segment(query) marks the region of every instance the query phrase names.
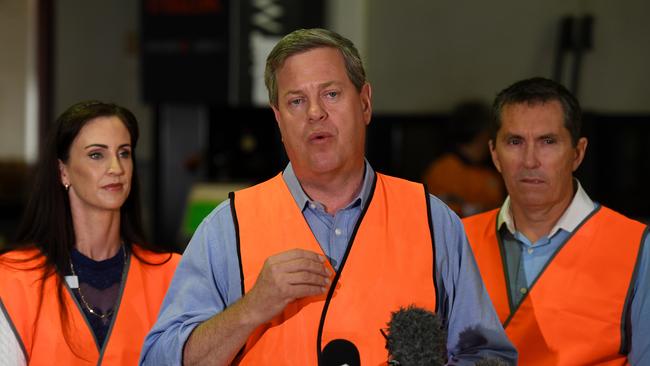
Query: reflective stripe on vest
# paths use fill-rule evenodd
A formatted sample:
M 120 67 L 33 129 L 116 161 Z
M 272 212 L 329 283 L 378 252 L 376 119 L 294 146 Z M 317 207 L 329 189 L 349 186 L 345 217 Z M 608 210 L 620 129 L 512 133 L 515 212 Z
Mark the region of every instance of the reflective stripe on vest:
M 155 322 L 164 296 L 181 256 L 174 254 L 166 263 L 159 265 L 145 265 L 131 255 L 128 259 L 128 272 L 120 290 L 119 303 L 112 322 L 102 351 L 97 344 L 93 333 L 71 291 L 65 284 L 62 290 L 65 302 L 68 306 L 69 336 L 70 346 L 65 342 L 59 313 L 61 312 L 57 294 L 57 275 L 48 276 L 43 287 L 43 301 L 37 321 L 42 270 L 25 270 L 43 262 L 44 258 L 35 250 L 17 251 L 5 254 L 0 265 L 0 300 L 4 306 L 26 354 L 28 365 L 137 365 L 141 349 L 146 335 Z M 139 257 L 150 263 L 162 263 L 168 258 L 169 254 L 157 254 L 132 246 Z M 13 264 L 13 260 L 35 258 L 27 262 Z
M 272 322 L 257 329 L 249 339 L 240 360 L 241 364 L 261 365 L 266 364 L 317 365 L 318 353 L 333 339 L 347 339 L 359 349 L 362 365 L 386 364 L 388 357 L 385 340 L 380 331 L 390 319 L 391 312 L 411 304 L 436 311 L 436 292 L 434 280 L 434 259 L 432 234 L 428 212 L 428 197 L 422 185 L 395 178 L 377 174 L 374 190 L 361 216 L 333 283 L 333 294 L 304 298 L 291 303 Z M 234 208 L 245 291 L 251 290 L 267 257 L 290 249 L 300 248 L 324 254 L 282 178 L 280 174 L 269 181 L 231 195 L 231 204 Z
M 621 365 L 626 363 L 626 356 L 621 353 L 624 334 L 622 323 L 639 252 L 647 231 L 645 225 L 625 217 L 603 206 L 585 220 L 561 247 L 532 285 L 519 306 L 509 303 L 505 266 L 502 256 L 502 245 L 497 237 L 497 210 L 470 217 L 463 220 L 471 246 L 487 289 L 508 335 L 519 351 L 519 360 L 522 365 Z

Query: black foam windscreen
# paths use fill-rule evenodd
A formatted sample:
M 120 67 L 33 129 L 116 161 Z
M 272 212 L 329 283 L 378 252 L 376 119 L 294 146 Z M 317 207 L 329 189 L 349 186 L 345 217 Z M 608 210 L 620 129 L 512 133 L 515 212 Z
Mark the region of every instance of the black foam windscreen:
M 392 364 L 403 366 L 436 366 L 445 364 L 447 357 L 446 341 L 447 335 L 441 320 L 439 316 L 428 310 L 413 306 L 409 306 L 392 313 L 388 328 L 386 347 L 391 358 Z

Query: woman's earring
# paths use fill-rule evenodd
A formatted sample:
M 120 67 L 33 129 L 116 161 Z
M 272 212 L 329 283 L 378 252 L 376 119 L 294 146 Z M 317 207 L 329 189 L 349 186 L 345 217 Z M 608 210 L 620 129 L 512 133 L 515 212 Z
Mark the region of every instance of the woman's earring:
M 68 183 L 64 184 L 65 190 L 68 191 L 69 191 L 70 184 L 66 184 Z

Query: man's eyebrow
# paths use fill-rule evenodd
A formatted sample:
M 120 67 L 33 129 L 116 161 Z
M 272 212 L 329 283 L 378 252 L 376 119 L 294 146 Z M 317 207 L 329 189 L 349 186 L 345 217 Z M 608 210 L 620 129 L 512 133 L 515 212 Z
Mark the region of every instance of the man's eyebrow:
M 286 92 L 282 95 L 284 96 L 293 95 L 298 95 L 303 93 L 299 90 L 290 90 Z
M 505 138 L 510 138 L 514 137 L 521 138 L 522 136 L 522 135 L 517 133 L 511 132 L 505 132 L 503 136 Z
M 323 83 L 318 86 L 321 88 L 326 88 L 333 85 L 338 84 L 340 83 L 338 82 L 333 80 L 331 81 L 330 81 Z
M 318 87 L 321 88 L 325 88 L 330 87 L 330 86 L 339 84 L 339 82 L 337 81 L 331 80 L 333 81 L 329 81 L 319 84 Z M 297 89 L 295 90 L 290 90 L 284 93 L 283 96 L 303 94 L 302 90 Z
M 547 133 L 539 136 L 538 139 L 543 139 L 552 138 L 557 139 L 559 136 L 559 134 L 555 133 Z

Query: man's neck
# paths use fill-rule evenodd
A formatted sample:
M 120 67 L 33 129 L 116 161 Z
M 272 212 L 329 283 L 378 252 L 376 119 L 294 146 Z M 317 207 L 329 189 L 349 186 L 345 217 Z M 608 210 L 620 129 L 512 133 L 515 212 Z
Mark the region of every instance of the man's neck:
M 333 215 L 350 203 L 359 193 L 363 184 L 365 163 L 362 161 L 360 167 L 345 174 L 338 172 L 331 172 L 315 175 L 305 176 L 296 171 L 296 176 L 304 192 L 312 199 L 323 204 L 327 213 Z
M 552 206 L 521 206 L 517 204 L 511 199 L 510 209 L 514 224 L 516 230 L 520 232 L 533 243 L 543 237 L 548 235 L 566 210 L 571 202 L 572 196 L 567 199 L 563 200 Z

